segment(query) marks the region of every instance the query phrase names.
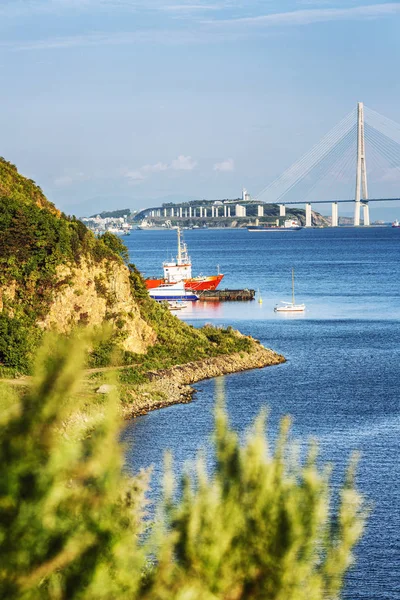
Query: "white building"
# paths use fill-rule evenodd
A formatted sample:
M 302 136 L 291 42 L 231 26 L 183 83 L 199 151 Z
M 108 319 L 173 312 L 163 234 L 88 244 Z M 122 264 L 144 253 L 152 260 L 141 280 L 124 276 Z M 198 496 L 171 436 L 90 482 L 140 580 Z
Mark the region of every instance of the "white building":
M 238 217 L 246 217 L 246 207 L 239 204 L 236 204 L 235 209 L 235 216 Z
M 250 201 L 251 199 L 250 195 L 246 189 L 244 188 L 243 187 L 242 194 L 242 201 L 245 202 Z

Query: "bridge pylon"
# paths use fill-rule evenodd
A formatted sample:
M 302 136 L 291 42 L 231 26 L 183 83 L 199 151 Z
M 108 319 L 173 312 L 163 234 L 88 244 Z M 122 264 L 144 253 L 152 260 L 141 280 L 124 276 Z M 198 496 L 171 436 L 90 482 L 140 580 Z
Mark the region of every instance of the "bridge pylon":
M 368 194 L 365 149 L 364 116 L 364 106 L 362 102 L 359 102 L 357 106 L 357 155 L 356 178 L 355 201 L 354 222 L 354 226 L 360 226 L 361 200 L 362 198 L 364 201 L 364 216 L 367 215 L 368 219 L 364 218 L 364 225 L 369 225 Z

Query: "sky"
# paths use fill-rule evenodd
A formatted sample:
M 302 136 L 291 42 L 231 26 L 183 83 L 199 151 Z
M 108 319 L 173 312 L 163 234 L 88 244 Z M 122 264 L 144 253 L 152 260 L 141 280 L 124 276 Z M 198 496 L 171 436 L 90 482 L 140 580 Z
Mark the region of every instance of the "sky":
M 233 198 L 240 196 L 243 185 L 254 197 L 317 142 L 360 101 L 399 124 L 400 2 L 380 2 L 376 0 L 117 0 L 0 0 L 0 154 L 18 166 L 20 172 L 36 181 L 55 204 L 67 212 L 82 216 L 106 209 L 130 208 L 135 210 L 170 200 Z M 400 197 L 400 169 L 392 169 L 389 177 L 383 164 L 381 173 L 375 172 L 369 179 L 370 197 Z M 400 217 L 400 203 L 372 206 L 371 219 Z M 349 196 L 354 192 L 354 175 L 348 181 Z

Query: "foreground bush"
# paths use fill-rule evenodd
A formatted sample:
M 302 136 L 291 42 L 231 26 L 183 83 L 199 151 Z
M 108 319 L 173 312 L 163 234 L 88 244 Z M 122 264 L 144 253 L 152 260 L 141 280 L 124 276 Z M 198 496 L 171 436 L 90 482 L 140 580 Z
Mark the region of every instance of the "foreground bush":
M 260 418 L 243 448 L 228 426 L 225 412 L 217 410 L 215 439 L 216 459 L 214 476 L 207 476 L 199 459 L 195 482 L 185 476 L 178 501 L 173 492 L 171 471 L 167 470 L 163 516 L 150 535 L 144 535 L 144 478 L 127 478 L 122 472 L 122 452 L 118 442 L 120 428 L 115 399 L 107 399 L 97 418 L 83 420 L 79 412 L 78 366 L 83 363 L 85 352 L 83 341 L 52 341 L 38 361 L 35 383 L 20 400 L 6 388 L 1 389 L 0 450 L 0 597 L 28 599 L 118 599 L 243 600 L 247 599 L 312 600 L 339 598 L 344 576 L 352 561 L 352 549 L 361 535 L 363 522 L 361 500 L 354 487 L 351 470 L 340 494 L 340 504 L 334 516 L 330 512 L 330 493 L 327 471 L 317 468 L 315 451 L 311 450 L 305 466 L 289 456 L 288 423 L 284 421 L 274 455 L 269 454 L 264 434 L 264 419 Z

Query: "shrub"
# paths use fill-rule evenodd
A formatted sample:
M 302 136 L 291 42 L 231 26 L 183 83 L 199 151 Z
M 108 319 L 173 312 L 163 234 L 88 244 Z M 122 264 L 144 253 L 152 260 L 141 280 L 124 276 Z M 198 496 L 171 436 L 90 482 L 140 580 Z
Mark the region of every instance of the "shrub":
M 113 234 L 109 232 L 106 232 L 98 238 L 98 242 L 102 244 L 106 247 L 111 250 L 112 254 L 119 256 L 127 265 L 129 261 L 129 253 L 127 248 L 123 242 L 118 236 Z
M 0 363 L 7 367 L 11 367 L 22 373 L 28 372 L 30 367 L 32 354 L 40 337 L 40 332 L 29 323 L 21 319 L 11 317 L 4 313 L 0 313 Z
M 265 435 L 265 419 L 260 417 L 244 446 L 229 428 L 226 415 L 220 405 L 217 411 L 215 437 L 215 467 L 213 475 L 207 475 L 202 460 L 198 460 L 195 477 L 183 476 L 181 495 L 174 495 L 172 471 L 168 467 L 165 486 L 164 523 L 158 522 L 149 538 L 142 536 L 147 522 L 143 520 L 143 479 L 126 477 L 123 473 L 122 451 L 119 444 L 120 428 L 115 397 L 109 396 L 98 416 L 82 419 L 79 412 L 80 404 L 86 400 L 78 392 L 78 367 L 83 363 L 85 349 L 83 341 L 52 339 L 38 361 L 34 385 L 19 399 L 5 388 L 0 388 L 0 460 L 3 467 L 0 473 L 0 596 L 12 600 L 105 600 L 117 598 L 124 600 L 287 600 L 339 599 L 344 576 L 352 561 L 352 551 L 363 529 L 362 501 L 354 486 L 354 472 L 350 469 L 335 510 L 330 509 L 331 494 L 328 471 L 318 467 L 316 450 L 312 446 L 305 464 L 294 461 L 288 437 L 288 421 L 284 420 L 274 454 L 269 453 Z

